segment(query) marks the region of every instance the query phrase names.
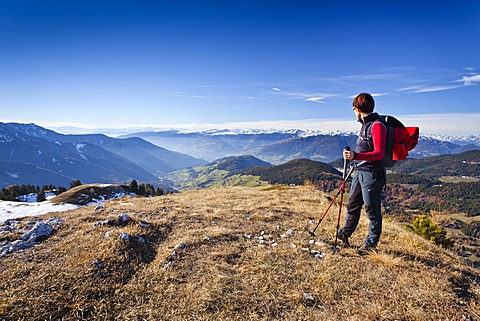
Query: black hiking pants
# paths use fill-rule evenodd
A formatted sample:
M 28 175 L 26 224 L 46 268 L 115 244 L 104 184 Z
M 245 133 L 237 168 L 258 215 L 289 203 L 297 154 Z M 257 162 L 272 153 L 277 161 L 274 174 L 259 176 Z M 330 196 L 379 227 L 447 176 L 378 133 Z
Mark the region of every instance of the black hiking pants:
M 347 206 L 347 214 L 344 226 L 339 233 L 339 238 L 349 238 L 355 230 L 359 222 L 361 211 L 364 204 L 366 213 L 369 220 L 369 226 L 368 235 L 364 242 L 366 246 L 375 247 L 379 241 L 382 228 L 382 221 L 381 206 L 382 194 L 386 181 L 386 175 L 384 170 L 371 172 L 356 170 L 354 174 L 351 186 L 349 202 Z

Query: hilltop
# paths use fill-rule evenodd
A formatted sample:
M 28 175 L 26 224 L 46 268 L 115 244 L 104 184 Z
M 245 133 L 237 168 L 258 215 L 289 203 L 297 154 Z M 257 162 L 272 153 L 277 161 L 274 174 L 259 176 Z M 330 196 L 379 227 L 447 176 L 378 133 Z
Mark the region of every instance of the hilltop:
M 235 187 L 198 190 L 152 198 L 137 197 L 111 200 L 104 203 L 104 209 L 95 211 L 93 205 L 55 214 L 58 223 L 50 237 L 35 246 L 0 258 L 0 320 L 56 319 L 71 320 L 335 320 L 479 320 L 480 273 L 466 265 L 453 253 L 438 247 L 386 219 L 378 254 L 358 256 L 353 249 L 342 249 L 334 255 L 323 242 L 323 238 L 335 236 L 337 209 L 335 205 L 317 230 L 317 238 L 313 240 L 305 228 L 312 228 L 312 218 L 317 219 L 329 203 L 327 195 L 311 186 L 274 186 L 253 188 Z M 358 231 L 351 239 L 353 245 L 360 246 L 366 233 L 367 220 L 363 215 Z M 23 227 L 31 224 L 31 217 L 18 221 L 18 229 L 1 237 L 5 240 L 18 238 Z M 48 214 L 32 220 L 50 221 L 54 214 Z

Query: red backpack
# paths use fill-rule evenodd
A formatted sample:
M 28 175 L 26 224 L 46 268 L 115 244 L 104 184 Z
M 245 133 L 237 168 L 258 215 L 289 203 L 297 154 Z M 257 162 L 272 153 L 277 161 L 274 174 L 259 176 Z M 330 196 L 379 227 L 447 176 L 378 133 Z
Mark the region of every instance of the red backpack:
M 390 168 L 394 166 L 398 160 L 404 160 L 408 157 L 408 152 L 415 148 L 418 143 L 419 135 L 419 127 L 405 127 L 399 120 L 392 116 L 384 115 L 379 115 L 380 119 L 379 120 L 386 126 L 387 132 L 386 146 L 384 160 L 384 164 L 386 168 Z

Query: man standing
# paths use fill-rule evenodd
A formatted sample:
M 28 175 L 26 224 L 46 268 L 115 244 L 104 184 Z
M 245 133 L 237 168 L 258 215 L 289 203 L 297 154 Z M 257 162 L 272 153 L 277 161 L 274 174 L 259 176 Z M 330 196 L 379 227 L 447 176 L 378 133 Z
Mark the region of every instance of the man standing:
M 381 199 L 383 189 L 386 182 L 386 176 L 385 167 L 383 161 L 385 150 L 387 130 L 385 126 L 380 120 L 378 114 L 373 112 L 375 105 L 373 97 L 367 93 L 360 93 L 353 101 L 353 110 L 358 120 L 362 125 L 357 142 L 355 151 L 344 150 L 343 155 L 344 159 L 349 160 L 354 160 L 355 172 L 351 185 L 349 203 L 347 207 L 347 213 L 344 227 L 339 231 L 338 238 L 347 246 L 349 246 L 348 239 L 355 230 L 359 222 L 361 210 L 364 204 L 369 222 L 369 226 L 368 235 L 363 244 L 357 251 L 358 254 L 362 255 L 374 252 L 379 241 L 382 228 Z

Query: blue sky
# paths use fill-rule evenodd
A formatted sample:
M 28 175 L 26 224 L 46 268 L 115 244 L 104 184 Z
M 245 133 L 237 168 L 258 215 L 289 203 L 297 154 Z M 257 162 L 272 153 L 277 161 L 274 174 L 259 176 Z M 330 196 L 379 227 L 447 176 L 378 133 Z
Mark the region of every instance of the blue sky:
M 408 125 L 420 125 L 421 131 L 436 134 L 480 134 L 480 1 L 248 1 L 73 1 L 22 1 L 0 0 L 0 122 L 32 122 L 51 128 L 68 125 L 86 128 L 161 127 L 178 127 L 195 129 L 218 128 L 285 128 L 358 130 L 351 108 L 352 97 L 361 92 L 370 92 L 375 96 L 378 112 L 396 115 Z

